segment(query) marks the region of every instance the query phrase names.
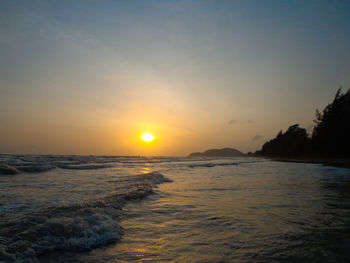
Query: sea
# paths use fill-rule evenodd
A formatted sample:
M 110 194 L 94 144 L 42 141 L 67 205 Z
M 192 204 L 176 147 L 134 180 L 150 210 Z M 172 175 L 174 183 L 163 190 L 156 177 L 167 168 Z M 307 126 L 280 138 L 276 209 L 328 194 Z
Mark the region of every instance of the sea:
M 0 155 L 0 262 L 300 262 L 350 262 L 350 169 L 331 167 L 315 164 L 278 162 L 259 158 L 211 158 L 83 156 L 31 155 Z

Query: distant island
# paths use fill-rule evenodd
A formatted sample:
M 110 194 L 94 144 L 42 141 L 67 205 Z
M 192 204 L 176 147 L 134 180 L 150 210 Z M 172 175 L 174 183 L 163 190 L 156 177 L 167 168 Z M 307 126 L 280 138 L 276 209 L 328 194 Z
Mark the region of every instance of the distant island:
M 189 157 L 236 157 L 245 156 L 245 154 L 236 149 L 232 148 L 224 148 L 222 149 L 212 149 L 202 152 L 195 152 L 190 154 Z

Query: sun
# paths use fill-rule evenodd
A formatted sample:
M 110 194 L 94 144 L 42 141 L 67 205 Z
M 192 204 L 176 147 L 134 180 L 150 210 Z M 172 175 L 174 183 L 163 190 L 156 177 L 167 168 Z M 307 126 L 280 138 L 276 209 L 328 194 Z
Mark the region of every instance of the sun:
M 141 139 L 146 142 L 150 142 L 154 140 L 154 136 L 150 133 L 148 132 L 146 132 L 142 134 Z

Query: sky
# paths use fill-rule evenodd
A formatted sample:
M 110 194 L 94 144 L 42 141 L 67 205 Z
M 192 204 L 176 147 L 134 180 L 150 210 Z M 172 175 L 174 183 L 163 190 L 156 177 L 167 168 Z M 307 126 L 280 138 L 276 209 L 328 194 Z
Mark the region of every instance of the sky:
M 309 130 L 312 128 L 315 110 L 324 108 L 332 99 L 340 86 L 347 90 L 350 86 L 350 1 L 273 1 L 177 0 L 75 1 L 33 1 L 1 0 L 0 5 L 0 153 L 134 155 L 184 156 L 192 152 L 215 148 L 232 147 L 245 152 L 257 150 L 280 131 L 296 123 Z M 146 131 L 151 132 L 157 140 L 149 144 L 142 143 L 139 138 Z

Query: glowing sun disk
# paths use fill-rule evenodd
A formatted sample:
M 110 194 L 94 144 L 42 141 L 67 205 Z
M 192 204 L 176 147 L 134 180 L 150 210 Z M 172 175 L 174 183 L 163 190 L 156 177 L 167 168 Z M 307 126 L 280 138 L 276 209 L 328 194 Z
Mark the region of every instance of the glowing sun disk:
M 151 133 L 147 132 L 143 134 L 142 133 L 141 139 L 144 141 L 149 142 L 154 140 L 154 137 Z

